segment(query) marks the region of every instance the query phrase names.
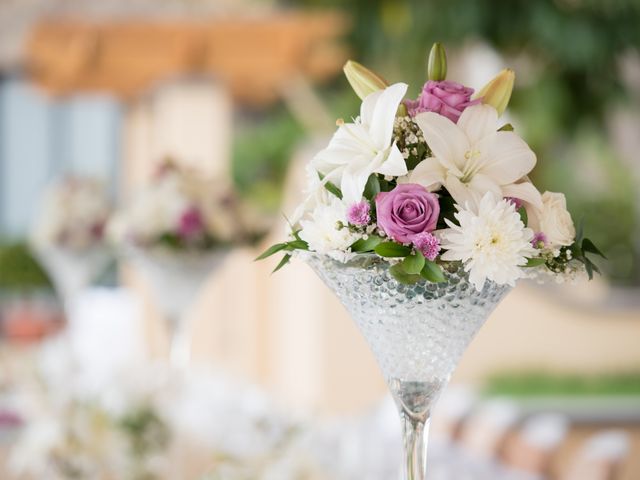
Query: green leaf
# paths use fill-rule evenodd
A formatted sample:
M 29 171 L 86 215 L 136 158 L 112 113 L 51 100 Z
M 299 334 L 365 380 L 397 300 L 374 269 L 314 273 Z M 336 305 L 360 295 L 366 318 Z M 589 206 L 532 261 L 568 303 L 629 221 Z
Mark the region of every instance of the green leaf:
M 334 184 L 331 182 L 327 181 L 324 185 L 325 189 L 327 190 L 335 196 L 340 199 L 344 198 L 343 197 L 341 190 Z M 318 171 L 318 175 L 321 181 L 322 180 L 323 180 L 325 176 L 319 172 Z
M 521 220 L 525 226 L 525 227 L 528 226 L 528 217 L 526 209 L 523 207 L 521 207 L 518 211 L 518 212 L 520 216 Z
M 595 245 L 590 239 L 586 238 L 584 238 L 581 245 L 582 251 L 585 252 L 593 253 L 600 256 L 601 257 L 606 259 L 606 257 Z
M 344 198 L 343 197 L 341 190 L 334 184 L 331 182 L 326 182 L 324 185 L 325 189 L 327 190 L 335 196 L 340 199 Z
M 575 242 L 579 244 L 581 243 L 584 235 L 584 218 L 580 218 L 582 219 L 579 221 L 577 229 L 576 234 Z
M 295 240 L 293 241 L 287 242 L 286 245 L 288 250 L 293 250 L 297 249 L 302 250 L 308 250 L 308 244 L 306 241 L 302 240 Z
M 425 260 L 425 264 L 420 274 L 424 278 L 429 281 L 435 283 L 440 283 L 446 281 L 444 274 L 440 266 L 436 263 L 432 261 Z
M 368 239 L 360 239 L 356 241 L 352 244 L 350 248 L 351 248 L 352 252 L 369 252 L 374 250 L 376 246 L 377 246 L 383 241 L 382 238 L 376 235 L 369 235 Z
M 390 267 L 389 271 L 392 276 L 400 283 L 405 284 L 413 284 L 417 282 L 421 279 L 420 275 L 408 274 L 404 269 L 402 264 L 397 264 Z
M 512 124 L 510 123 L 506 123 L 506 124 L 499 128 L 498 131 L 514 131 L 514 128 Z
M 546 264 L 546 259 L 542 258 L 528 258 L 525 267 L 535 267 Z
M 408 274 L 419 275 L 423 268 L 425 264 L 425 258 L 421 252 L 417 250 L 417 252 L 406 257 L 401 264 L 404 270 Z
M 287 254 L 283 256 L 283 257 L 276 267 L 272 272 L 272 274 L 276 272 L 286 265 L 290 261 L 291 257 L 291 254 Z
M 280 251 L 285 250 L 283 249 L 287 248 L 287 244 L 285 243 L 280 243 L 273 245 L 253 260 L 258 261 L 269 257 Z
M 593 263 L 588 260 L 585 259 L 584 265 L 585 264 L 586 271 L 588 275 L 589 280 L 591 280 L 593 279 L 593 275 L 594 267 Z
M 381 190 L 380 182 L 376 174 L 371 174 L 369 177 L 365 186 L 364 197 L 370 200 L 374 200 L 376 196 Z
M 381 256 L 386 257 L 405 257 L 411 253 L 411 248 L 398 244 L 394 242 L 384 242 L 377 245 L 374 249 L 375 253 Z

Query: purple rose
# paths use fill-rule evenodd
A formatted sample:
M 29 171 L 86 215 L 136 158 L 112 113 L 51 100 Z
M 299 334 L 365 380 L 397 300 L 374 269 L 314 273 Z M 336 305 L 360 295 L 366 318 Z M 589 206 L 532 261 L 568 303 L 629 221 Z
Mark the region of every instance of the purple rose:
M 401 243 L 411 243 L 414 236 L 424 232 L 432 232 L 436 227 L 440 210 L 437 196 L 427 191 L 423 186 L 416 184 L 401 184 L 389 192 L 382 192 L 375 196 L 378 226 L 390 237 L 394 240 Z
M 425 83 L 422 91 L 417 100 L 414 101 L 408 100 L 405 103 L 411 116 L 413 117 L 420 113 L 429 111 L 437 113 L 446 117 L 456 124 L 463 111 L 466 107 L 480 103 L 481 99 L 471 100 L 474 89 L 462 85 L 456 82 L 450 81 L 436 81 L 430 80 Z
M 179 219 L 178 232 L 180 237 L 187 239 L 195 237 L 203 233 L 205 225 L 204 224 L 204 220 L 200 211 L 197 207 L 193 206 L 184 211 Z

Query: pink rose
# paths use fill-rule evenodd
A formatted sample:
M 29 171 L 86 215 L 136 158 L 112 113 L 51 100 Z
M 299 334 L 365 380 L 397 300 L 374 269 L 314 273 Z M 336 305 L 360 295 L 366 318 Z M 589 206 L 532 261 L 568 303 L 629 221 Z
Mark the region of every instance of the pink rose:
M 437 196 L 427 191 L 423 186 L 416 184 L 401 184 L 389 192 L 382 192 L 375 196 L 378 226 L 392 239 L 401 243 L 411 243 L 414 236 L 424 232 L 432 232 L 436 227 L 440 210 Z
M 480 103 L 481 99 L 471 100 L 474 89 L 466 87 L 458 83 L 451 81 L 436 81 L 428 80 L 424 86 L 422 91 L 417 100 L 414 101 L 408 100 L 405 103 L 411 116 L 413 117 L 420 113 L 429 111 L 437 113 L 446 117 L 456 123 L 463 111 L 466 107 Z
M 178 232 L 179 236 L 185 239 L 192 238 L 198 236 L 204 232 L 204 220 L 200 211 L 197 207 L 193 206 L 184 211 L 179 219 Z

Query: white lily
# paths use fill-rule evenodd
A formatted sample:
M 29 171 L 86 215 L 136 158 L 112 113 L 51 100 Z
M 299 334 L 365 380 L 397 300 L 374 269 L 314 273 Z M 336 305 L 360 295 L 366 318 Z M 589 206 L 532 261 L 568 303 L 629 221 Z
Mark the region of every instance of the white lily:
M 465 109 L 456 124 L 444 116 L 431 112 L 425 112 L 416 116 L 415 120 L 422 130 L 426 141 L 432 152 L 433 156 L 424 160 L 406 177 L 400 181 L 421 184 L 431 191 L 435 191 L 444 186 L 459 205 L 471 204 L 477 206 L 485 193 L 490 192 L 500 197 L 512 197 L 520 199 L 541 208 L 542 204 L 539 191 L 529 182 L 521 180 L 532 170 L 536 163 L 536 156 L 526 143 L 513 132 L 499 131 L 498 114 L 495 108 L 489 105 L 478 104 Z
M 407 171 L 403 156 L 393 141 L 393 129 L 397 109 L 407 90 L 407 84 L 398 83 L 379 91 L 369 94 L 362 102 L 360 116 L 352 123 L 345 123 L 340 126 L 332 138 L 328 147 L 317 154 L 312 161 L 313 168 L 325 176 L 326 180 L 339 185 L 345 202 L 352 203 L 361 200 L 367 180 L 372 173 L 395 176 L 406 175 Z

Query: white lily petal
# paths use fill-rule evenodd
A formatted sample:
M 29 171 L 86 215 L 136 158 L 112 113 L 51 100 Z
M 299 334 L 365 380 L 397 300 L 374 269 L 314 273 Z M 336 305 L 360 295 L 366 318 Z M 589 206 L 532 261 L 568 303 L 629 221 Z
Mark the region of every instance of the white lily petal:
M 472 145 L 477 143 L 483 138 L 497 131 L 498 127 L 498 114 L 495 108 L 489 105 L 482 104 L 478 104 L 466 108 L 461 115 L 456 125 L 464 131 Z
M 342 179 L 340 187 L 343 195 L 343 201 L 348 205 L 357 202 L 361 200 L 368 179 L 372 171 L 360 169 L 356 169 L 350 170 L 348 166 L 342 176 Z
M 406 175 L 408 171 L 407 170 L 406 163 L 401 153 L 395 144 L 390 147 L 387 158 L 380 167 L 374 169 L 374 172 L 385 175 L 398 176 Z
M 444 186 L 453 198 L 456 204 L 461 205 L 459 206 L 471 205 L 475 206 L 475 201 L 472 194 L 466 186 L 456 177 L 452 175 L 448 175 L 445 179 Z
M 399 179 L 399 183 L 413 183 L 421 185 L 430 191 L 435 191 L 439 189 L 444 181 L 446 172 L 440 163 L 434 158 L 427 158 L 417 165 L 415 169 L 409 173 L 406 177 Z
M 406 93 L 408 85 L 403 83 L 396 83 L 383 90 L 376 100 L 373 114 L 367 124 L 371 139 L 379 149 L 386 149 L 389 145 L 391 140 L 395 118 L 399 105 Z M 365 110 L 364 105 L 369 97 L 367 97 L 363 103 L 363 110 Z M 369 107 L 365 108 L 368 112 Z
M 460 171 L 463 169 L 465 159 L 464 154 L 471 148 L 466 135 L 459 127 L 446 117 L 432 112 L 424 112 L 416 116 L 414 120 L 422 130 L 424 137 L 434 156 L 446 167 L 454 167 Z
M 480 208 L 480 203 L 487 192 L 491 192 L 500 198 L 501 191 L 499 186 L 490 178 L 482 174 L 478 174 L 473 177 L 471 181 L 467 183 L 462 183 L 457 177 L 449 175 L 445 180 L 444 185 L 447 189 L 457 204 L 470 208 L 473 212 Z
M 368 95 L 364 98 L 361 104 L 360 113 L 360 122 L 368 128 L 372 124 L 375 113 L 375 109 L 381 95 L 383 94 L 384 90 L 379 90 Z
M 525 176 L 532 170 L 536 163 L 536 158 L 535 154 L 526 143 L 519 136 L 512 132 L 498 132 L 481 140 L 476 146 L 478 150 L 482 151 L 486 159 L 486 163 L 482 167 L 482 173 L 489 176 L 501 185 L 505 185 L 513 183 Z
M 522 182 L 502 186 L 502 195 L 505 197 L 513 197 L 521 200 L 537 209 L 542 209 L 543 207 L 542 196 L 535 186 L 530 182 Z

